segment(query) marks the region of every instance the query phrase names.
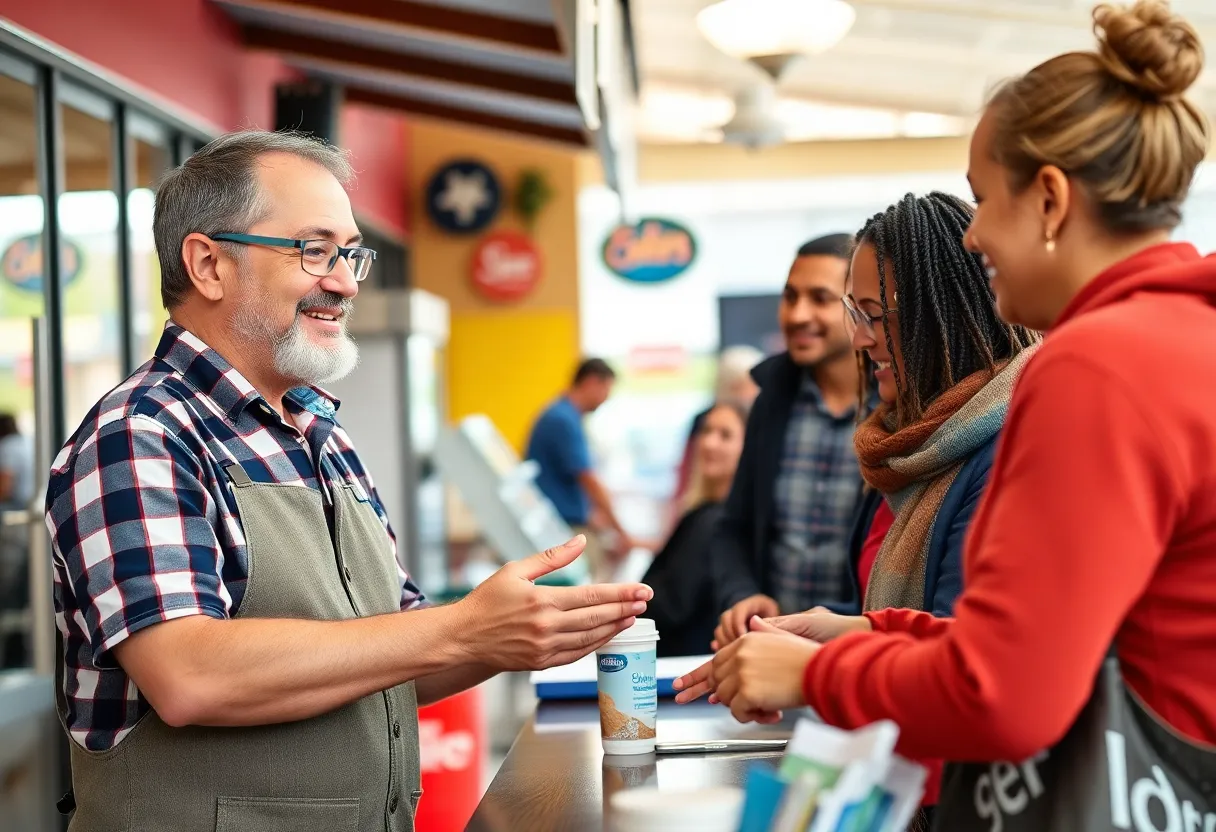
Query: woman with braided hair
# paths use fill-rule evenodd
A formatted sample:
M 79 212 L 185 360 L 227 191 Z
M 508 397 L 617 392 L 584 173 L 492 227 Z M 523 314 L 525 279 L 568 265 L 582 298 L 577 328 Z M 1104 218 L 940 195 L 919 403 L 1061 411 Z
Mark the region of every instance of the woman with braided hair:
M 1170 238 L 1209 143 L 1209 121 L 1184 95 L 1203 70 L 1203 48 L 1196 30 L 1160 0 L 1139 0 L 1128 8 L 1101 4 L 1092 13 L 1097 49 L 1060 54 L 997 89 L 972 136 L 968 174 L 978 207 L 965 236 L 968 250 L 982 255 L 1001 317 L 1047 333 L 1023 371 L 1009 406 L 988 488 L 964 546 L 966 584 L 950 619 L 901 608 L 865 613 L 866 627 L 821 644 L 779 632 L 750 632 L 719 653 L 705 679 L 685 677 L 683 700 L 708 687 L 742 720 L 770 721 L 781 709 L 807 704 L 830 724 L 852 729 L 884 718 L 899 724 L 901 753 L 949 759 L 935 821 L 941 829 L 1067 832 L 1216 828 L 1216 517 L 1216 296 L 1216 260 Z M 902 292 L 889 299 L 903 325 Z
M 956 197 L 935 193 L 922 197 L 908 196 L 873 218 L 859 231 L 844 302 L 853 342 L 861 360 L 871 364 L 881 406 L 856 429 L 854 444 L 867 488 L 851 545 L 861 612 L 899 606 L 949 616 L 962 584 L 960 560 L 966 530 L 986 483 L 1015 378 L 1039 337 L 1029 330 L 1002 322 L 996 315 L 985 269 L 979 257 L 966 251 L 962 241 L 974 209 Z M 858 618 L 843 622 L 799 616 L 771 622 L 795 632 L 811 626 L 811 634 L 860 624 Z

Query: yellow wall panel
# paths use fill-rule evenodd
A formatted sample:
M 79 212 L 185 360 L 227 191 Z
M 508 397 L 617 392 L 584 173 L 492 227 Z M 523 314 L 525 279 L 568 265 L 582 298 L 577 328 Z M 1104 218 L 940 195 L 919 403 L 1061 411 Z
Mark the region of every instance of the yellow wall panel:
M 543 407 L 567 387 L 579 359 L 577 310 L 522 310 L 511 312 L 452 312 L 451 337 L 448 353 L 449 401 L 453 421 L 474 414 L 486 414 L 521 455 L 532 423 Z

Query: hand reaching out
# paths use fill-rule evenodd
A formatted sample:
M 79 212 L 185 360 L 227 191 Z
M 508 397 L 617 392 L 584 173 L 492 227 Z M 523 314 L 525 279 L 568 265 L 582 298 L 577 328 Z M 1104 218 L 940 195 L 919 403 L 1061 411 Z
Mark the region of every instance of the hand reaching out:
M 636 617 L 644 612 L 653 592 L 643 584 L 606 584 L 571 587 L 536 586 L 532 581 L 572 563 L 582 552 L 586 541 L 581 535 L 563 545 L 504 566 L 457 604 L 465 610 L 460 631 L 453 636 L 462 640 L 471 659 L 499 670 L 532 670 L 567 664 L 587 655 L 633 624 Z

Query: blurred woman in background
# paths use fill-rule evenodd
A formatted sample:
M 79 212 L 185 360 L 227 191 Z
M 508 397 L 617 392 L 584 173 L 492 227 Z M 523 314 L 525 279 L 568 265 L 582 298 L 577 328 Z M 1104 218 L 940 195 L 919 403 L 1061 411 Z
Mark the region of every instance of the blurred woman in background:
M 648 604 L 647 617 L 654 620 L 661 637 L 658 647 L 658 656 L 704 655 L 708 653 L 718 617 L 714 602 L 708 558 L 709 544 L 738 465 L 747 419 L 747 405 L 733 401 L 720 401 L 704 414 L 694 440 L 690 478 L 684 501 L 685 512 L 667 542 L 657 554 L 642 580 L 654 590 L 654 599 Z
M 750 372 L 766 357 L 760 350 L 745 344 L 724 348 L 718 358 L 715 381 L 714 402 L 734 401 L 749 408 L 760 391 Z M 676 487 L 673 495 L 670 521 L 674 526 L 687 508 L 687 494 L 692 475 L 696 443 L 703 421 L 713 406 L 696 414 L 692 422 L 678 469 Z

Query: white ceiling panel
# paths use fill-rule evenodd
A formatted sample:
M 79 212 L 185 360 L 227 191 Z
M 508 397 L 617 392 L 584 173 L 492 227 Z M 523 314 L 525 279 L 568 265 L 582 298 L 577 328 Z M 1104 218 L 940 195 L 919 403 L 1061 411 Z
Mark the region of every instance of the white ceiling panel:
M 996 84 L 1060 52 L 1094 47 L 1091 20 L 1092 0 L 850 0 L 856 11 L 856 22 L 844 40 L 823 54 L 801 58 L 781 77 L 777 93 L 783 98 L 941 114 L 973 119 Z M 695 15 L 714 0 L 634 0 L 632 7 L 639 67 L 643 85 L 654 83 L 669 89 L 684 87 L 700 94 L 713 93 L 735 97 L 767 77 L 755 66 L 719 52 L 697 31 Z M 1216 39 L 1216 0 L 1174 0 L 1173 9 L 1189 17 L 1205 41 Z M 1207 109 L 1216 104 L 1216 73 L 1205 73 L 1193 91 L 1194 100 Z

